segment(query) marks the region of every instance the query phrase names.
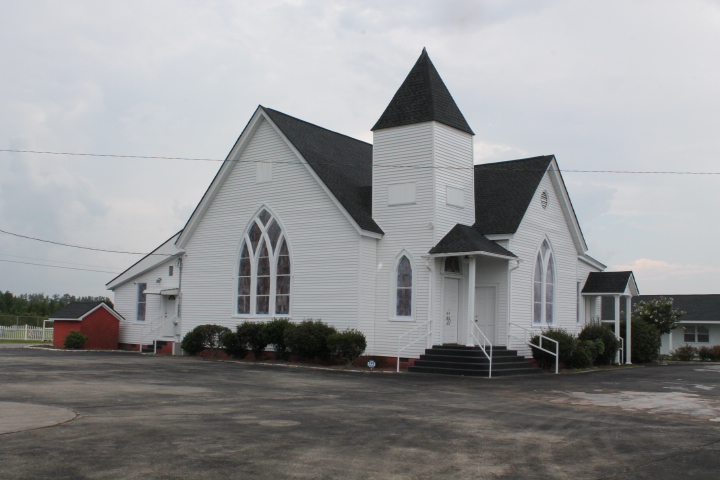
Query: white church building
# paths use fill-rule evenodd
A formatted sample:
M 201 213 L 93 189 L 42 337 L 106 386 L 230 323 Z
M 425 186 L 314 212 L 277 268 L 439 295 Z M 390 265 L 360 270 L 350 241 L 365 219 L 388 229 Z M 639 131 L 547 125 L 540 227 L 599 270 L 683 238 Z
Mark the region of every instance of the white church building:
M 598 295 L 637 296 L 634 281 L 612 292 L 583 291 L 590 272 L 601 272 L 607 267 L 591 257 L 554 155 L 476 165 L 473 156 L 473 133 L 424 49 L 421 55 L 373 128 L 372 145 L 259 105 L 183 229 L 106 285 L 114 292 L 115 308 L 124 318 L 120 328 L 120 342 L 131 349 L 149 345 L 178 354 L 181 337 L 200 324 L 217 324 L 232 328 L 244 321 L 264 321 L 285 316 L 296 322 L 318 318 L 340 330 L 357 329 L 366 334 L 368 357 L 415 360 L 430 346 L 447 344 L 508 346 L 528 355 L 525 342 L 531 334 L 553 325 L 576 333 L 587 320 L 599 314 Z

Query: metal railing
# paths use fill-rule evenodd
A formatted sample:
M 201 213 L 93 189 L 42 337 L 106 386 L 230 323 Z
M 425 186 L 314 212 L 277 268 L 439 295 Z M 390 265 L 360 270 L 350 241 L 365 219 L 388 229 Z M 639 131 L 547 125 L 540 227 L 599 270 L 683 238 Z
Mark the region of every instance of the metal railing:
M 0 339 L 7 340 L 22 340 L 45 341 L 52 341 L 54 329 L 52 328 L 35 327 L 27 325 L 18 325 L 16 326 L 0 326 Z
M 429 338 L 432 333 L 432 318 L 426 321 L 403 334 L 398 337 L 397 364 L 397 372 L 401 371 L 400 370 L 400 363 L 401 353 L 408 348 L 419 341 L 425 338 Z M 416 339 L 412 341 L 412 334 L 416 331 L 420 329 L 425 326 L 427 327 L 427 332 L 421 335 Z M 406 336 L 410 335 L 410 341 L 401 348 L 401 344 L 404 336 L 405 338 Z
M 472 324 L 473 328 L 471 330 L 471 336 L 474 341 L 474 344 L 476 344 L 480 347 L 482 351 L 489 361 L 489 373 L 488 378 L 491 378 L 492 374 L 492 344 L 487 338 L 477 324 L 473 322 Z M 475 334 L 475 329 L 479 333 L 482 338 L 482 343 L 480 340 Z M 488 345 L 490 349 L 490 353 L 488 355 L 487 349 Z
M 175 328 L 179 322 L 179 316 L 165 317 L 164 315 L 160 315 L 147 324 L 141 327 L 139 347 L 139 351 L 142 351 L 144 343 L 148 337 L 157 337 L 158 331 L 160 337 L 170 337 L 175 335 Z M 153 338 L 153 352 L 157 353 L 157 338 Z
M 541 334 L 542 333 L 511 322 L 508 322 L 508 336 L 519 340 L 531 348 L 536 348 L 549 354 L 555 356 L 555 374 L 559 373 L 559 343 L 555 340 Z M 530 338 L 537 335 L 539 338 L 538 345 L 533 344 L 526 336 L 521 337 L 512 333 L 512 326 L 523 330 L 526 334 L 529 333 Z M 543 340 L 551 342 L 555 344 L 555 352 L 551 351 L 543 347 Z
M 623 365 L 623 360 L 625 356 L 625 352 L 624 339 L 620 335 L 616 334 L 614 328 L 610 331 L 612 331 L 616 338 L 620 342 L 620 346 L 616 355 L 616 361 L 619 365 Z M 600 320 L 601 323 L 615 325 L 615 320 Z

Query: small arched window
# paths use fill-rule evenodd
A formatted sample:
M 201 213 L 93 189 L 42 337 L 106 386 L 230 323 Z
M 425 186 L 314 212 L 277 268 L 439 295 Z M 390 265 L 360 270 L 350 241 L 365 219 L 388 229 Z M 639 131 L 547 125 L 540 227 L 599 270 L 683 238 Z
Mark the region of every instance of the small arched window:
M 535 264 L 535 269 L 533 279 L 533 324 L 552 324 L 554 320 L 554 309 L 555 287 L 556 279 L 553 255 L 548 242 L 544 240 L 538 253 Z
M 267 210 L 263 209 L 256 217 L 244 237 L 240 250 L 238 273 L 238 291 L 237 314 L 276 315 L 289 315 L 290 299 L 290 260 L 287 241 L 279 224 Z
M 411 263 L 407 256 L 403 255 L 400 259 L 397 266 L 397 279 L 396 286 L 397 290 L 396 297 L 396 316 L 401 317 L 412 317 L 412 284 L 413 282 L 412 267 Z

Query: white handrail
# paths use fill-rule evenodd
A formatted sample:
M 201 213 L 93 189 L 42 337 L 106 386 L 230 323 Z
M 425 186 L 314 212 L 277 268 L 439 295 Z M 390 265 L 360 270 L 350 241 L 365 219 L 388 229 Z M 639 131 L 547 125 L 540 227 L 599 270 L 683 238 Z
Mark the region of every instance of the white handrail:
M 427 337 L 432 334 L 432 319 L 429 319 L 421 324 L 406 332 L 398 337 L 397 372 L 401 371 L 400 370 L 400 359 L 402 351 L 403 351 L 420 340 Z M 400 347 L 403 336 L 404 337 L 411 334 L 415 331 L 423 327 L 424 326 L 428 326 L 428 331 L 417 339 L 407 343 L 404 347 Z
M 555 356 L 555 374 L 559 373 L 559 342 L 543 335 L 541 333 L 514 323 L 509 322 L 508 337 L 512 337 L 520 340 L 524 343 L 532 348 L 536 348 L 549 354 Z M 539 345 L 532 344 L 531 342 L 524 337 L 520 337 L 516 335 L 512 334 L 512 327 L 516 327 L 521 329 L 530 334 L 531 337 L 536 335 L 539 336 Z M 555 353 L 542 347 L 543 339 L 555 343 Z
M 170 317 L 165 317 L 164 315 L 160 315 L 147 324 L 143 325 L 141 328 L 140 343 L 139 350 L 142 351 L 143 344 L 147 337 L 151 336 L 159 330 L 161 331 L 161 336 L 171 336 L 165 334 L 165 328 L 171 323 L 175 324 L 179 317 L 177 315 Z M 156 353 L 157 349 L 157 339 L 153 339 L 153 352 Z M 147 333 L 145 333 L 147 327 L 151 327 L 151 330 Z
M 616 334 L 614 329 L 611 329 L 616 338 L 620 341 L 620 346 L 616 355 L 616 360 L 619 365 L 623 365 L 623 359 L 625 355 L 624 340 L 620 335 Z M 601 320 L 601 323 L 616 325 L 614 320 Z
M 472 323 L 474 329 L 471 329 L 471 336 L 475 342 L 480 347 L 482 351 L 489 361 L 489 373 L 488 378 L 491 378 L 492 374 L 492 344 L 481 330 L 476 323 Z M 474 330 L 477 330 L 483 338 L 482 346 L 479 339 L 475 335 Z M 490 348 L 490 354 L 488 355 L 486 348 L 488 344 Z

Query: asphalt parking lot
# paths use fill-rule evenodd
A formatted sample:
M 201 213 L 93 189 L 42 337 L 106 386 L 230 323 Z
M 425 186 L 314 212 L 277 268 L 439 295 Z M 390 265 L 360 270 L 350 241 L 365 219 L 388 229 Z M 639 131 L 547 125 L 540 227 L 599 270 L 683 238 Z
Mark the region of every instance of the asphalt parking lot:
M 0 479 L 140 479 L 203 478 L 315 479 L 556 478 L 579 479 L 717 479 L 720 466 L 720 365 L 658 366 L 588 373 L 489 379 L 430 376 L 421 374 L 353 373 L 122 353 L 56 352 L 4 347 L 0 351 Z

